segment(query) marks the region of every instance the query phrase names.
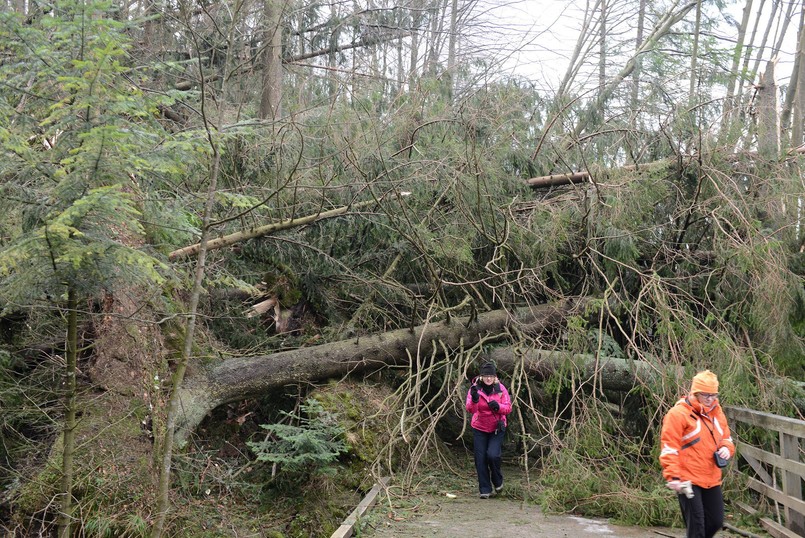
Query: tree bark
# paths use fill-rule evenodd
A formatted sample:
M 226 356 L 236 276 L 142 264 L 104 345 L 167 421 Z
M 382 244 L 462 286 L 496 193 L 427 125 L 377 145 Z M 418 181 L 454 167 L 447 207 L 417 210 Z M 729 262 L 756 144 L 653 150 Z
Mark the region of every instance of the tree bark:
M 691 56 L 690 75 L 689 100 L 688 101 L 689 107 L 693 108 L 696 101 L 696 88 L 698 80 L 698 70 L 697 65 L 699 50 L 699 44 L 701 24 L 701 0 L 697 0 L 694 33 L 694 38 L 692 52 Z
M 736 98 L 735 92 L 736 92 L 737 79 L 740 75 L 739 70 L 745 39 L 752 7 L 753 0 L 746 0 L 740 25 L 729 78 L 727 90 L 724 103 L 724 111 L 722 115 L 721 136 L 725 141 L 729 131 L 733 106 Z
M 633 83 L 630 100 L 632 110 L 637 111 L 639 107 L 640 82 L 642 67 L 642 58 L 636 57 L 635 67 L 632 75 Z M 640 0 L 638 13 L 637 30 L 635 50 L 639 50 L 642 45 L 644 38 L 646 4 L 647 0 Z
M 67 308 L 67 327 L 65 360 L 66 364 L 65 379 L 65 414 L 63 430 L 62 472 L 61 483 L 61 500 L 58 521 L 58 538 L 69 538 L 71 534 L 71 525 L 73 517 L 73 481 L 74 469 L 73 460 L 75 447 L 76 429 L 76 395 L 77 347 L 77 313 L 78 303 L 75 289 L 71 285 L 68 289 Z
M 496 364 L 498 370 L 511 372 L 522 362 L 525 374 L 530 378 L 541 380 L 546 379 L 564 365 L 572 364 L 579 374 L 578 381 L 582 383 L 596 379 L 600 380 L 599 386 L 607 390 L 628 391 L 636 386 L 657 378 L 659 372 L 656 366 L 646 361 L 598 356 L 591 354 L 575 354 L 568 352 L 537 349 L 518 354 L 509 348 L 498 348 L 490 352 L 490 357 Z
M 456 72 L 456 47 L 458 32 L 457 24 L 458 16 L 458 0 L 451 0 L 450 17 L 450 26 L 448 42 L 447 75 L 446 85 L 448 85 L 449 99 L 452 104 L 453 100 Z
M 799 86 L 800 73 L 805 81 L 805 54 L 805 0 L 803 1 L 799 19 L 798 44 L 797 53 L 795 57 L 794 65 L 783 106 L 781 117 L 781 129 L 786 130 L 791 122 L 792 111 Z M 796 147 L 798 145 L 793 135 L 788 137 L 790 141 L 789 145 Z
M 602 91 L 606 84 L 606 71 L 607 49 L 607 19 L 608 15 L 607 0 L 601 0 L 600 5 L 599 42 L 599 90 Z
M 788 130 L 791 119 L 791 112 L 794 106 L 794 102 L 799 84 L 799 78 L 798 74 L 802 71 L 805 59 L 805 3 L 804 1 L 799 16 L 799 29 L 797 33 L 797 51 L 794 58 L 794 68 L 791 73 L 791 79 L 788 85 L 783 103 L 783 111 L 780 117 L 780 126 L 784 133 Z M 789 145 L 797 147 L 797 144 L 789 131 L 789 136 L 784 138 L 790 141 Z
M 779 158 L 780 148 L 779 136 L 780 128 L 778 106 L 778 87 L 776 82 L 775 69 L 776 60 L 769 61 L 758 86 L 757 104 L 758 124 L 758 153 L 764 160 L 775 161 Z
M 281 114 L 282 80 L 282 17 L 284 4 L 283 0 L 265 0 L 264 14 L 265 34 L 264 40 L 263 63 L 264 68 L 262 89 L 259 113 L 260 119 L 277 120 Z
M 803 138 L 803 121 L 805 121 L 805 28 L 800 28 L 796 63 L 797 67 L 796 71 L 792 74 L 792 81 L 796 78 L 795 102 L 791 134 L 791 145 L 797 147 L 801 146 L 805 140 Z M 805 20 L 805 0 L 802 9 L 802 16 L 801 20 Z
M 520 309 L 514 313 L 502 310 L 483 313 L 474 318 L 454 318 L 448 322 L 440 321 L 381 334 L 348 339 L 313 347 L 296 349 L 265 356 L 231 358 L 208 369 L 191 374 L 177 392 L 177 400 L 183 413 L 175 430 L 176 442 L 181 444 L 210 411 L 223 404 L 281 389 L 287 385 L 306 384 L 406 363 L 414 356 L 429 356 L 441 345 L 453 349 L 472 346 L 482 338 L 489 342 L 505 340 L 510 328 L 532 335 L 540 334 L 561 325 L 568 315 L 582 307 L 586 301 L 580 300 Z

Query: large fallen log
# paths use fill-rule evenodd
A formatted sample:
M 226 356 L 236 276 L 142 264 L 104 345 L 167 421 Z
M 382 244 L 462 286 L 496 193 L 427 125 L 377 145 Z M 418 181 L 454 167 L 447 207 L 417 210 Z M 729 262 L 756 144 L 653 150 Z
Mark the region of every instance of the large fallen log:
M 261 356 L 231 358 L 217 364 L 190 372 L 179 394 L 183 413 L 176 426 L 176 441 L 180 446 L 210 411 L 221 405 L 278 390 L 290 385 L 314 383 L 408 363 L 415 356 L 429 356 L 442 350 L 441 346 L 452 349 L 471 347 L 483 338 L 488 342 L 504 341 L 512 328 L 529 335 L 538 335 L 563 326 L 567 317 L 582 310 L 586 301 L 580 300 L 520 309 L 513 313 L 501 310 L 484 313 L 475 318 L 454 318 L 448 322 L 436 322 L 376 335 L 366 336 Z M 689 380 L 682 378 L 683 372 L 673 372 L 655 362 L 535 349 L 518 351 L 508 347 L 500 347 L 490 351 L 490 358 L 496 362 L 499 370 L 511 373 L 521 366 L 526 376 L 543 381 L 564 366 L 572 365 L 580 383 L 595 381 L 601 389 L 627 391 L 650 382 L 660 376 L 679 380 L 682 390 Z M 805 409 L 804 393 L 800 387 L 794 396 L 795 403 L 801 410 Z
M 381 368 L 390 365 L 407 364 L 412 356 L 429 356 L 443 346 L 454 349 L 472 346 L 485 337 L 488 341 L 500 341 L 506 338 L 511 326 L 526 334 L 538 335 L 563 324 L 568 315 L 581 309 L 583 301 L 567 301 L 562 303 L 525 308 L 512 312 L 501 310 L 484 313 L 474 318 L 453 318 L 448 322 L 435 322 L 376 335 L 357 337 L 312 347 L 302 348 L 262 356 L 230 358 L 215 365 L 190 371 L 179 393 L 183 415 L 179 419 L 176 429 L 176 442 L 181 445 L 210 411 L 223 404 L 256 396 L 291 385 L 319 382 Z
M 522 362 L 523 370 L 528 377 L 540 380 L 546 379 L 564 365 L 571 365 L 577 373 L 579 383 L 590 382 L 597 379 L 601 387 L 608 390 L 626 391 L 657 378 L 657 366 L 647 361 L 597 356 L 590 354 L 576 354 L 563 351 L 532 349 L 519 353 L 510 348 L 498 348 L 491 351 L 490 358 L 495 361 L 499 370 L 511 372 Z M 669 373 L 663 370 L 663 374 Z

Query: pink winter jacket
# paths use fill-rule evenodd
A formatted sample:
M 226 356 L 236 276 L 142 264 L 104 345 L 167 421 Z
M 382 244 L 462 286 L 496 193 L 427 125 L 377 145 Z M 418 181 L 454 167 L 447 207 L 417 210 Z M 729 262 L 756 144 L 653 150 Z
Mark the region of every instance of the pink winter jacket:
M 498 382 L 493 385 L 493 392 L 489 395 L 485 394 L 482 389 L 480 383 L 478 383 L 478 390 L 479 400 L 477 404 L 472 402 L 471 390 L 467 392 L 466 401 L 466 410 L 472 414 L 471 427 L 481 431 L 490 433 L 495 431 L 497 427 L 497 421 L 501 419 L 507 424 L 507 415 L 511 412 L 512 408 L 509 393 L 503 384 Z M 500 407 L 497 413 L 492 412 L 487 403 L 492 400 L 497 401 Z M 477 383 L 477 378 L 472 381 L 473 386 Z

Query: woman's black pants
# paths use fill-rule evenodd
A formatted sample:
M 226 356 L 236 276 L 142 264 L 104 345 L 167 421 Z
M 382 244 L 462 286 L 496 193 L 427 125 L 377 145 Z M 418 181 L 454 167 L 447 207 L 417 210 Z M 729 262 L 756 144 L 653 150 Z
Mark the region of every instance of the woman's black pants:
M 686 538 L 711 538 L 723 527 L 724 515 L 724 508 L 722 491 L 720 486 L 705 489 L 695 485 L 693 487 L 694 497 L 689 499 L 684 495 L 678 495 L 679 502 L 687 530 Z
M 504 436 L 504 431 L 493 433 L 483 432 L 473 428 L 473 436 L 474 458 L 479 484 L 479 492 L 482 494 L 491 494 L 493 487 L 501 487 L 503 483 L 503 476 L 501 471 L 502 451 L 502 444 Z

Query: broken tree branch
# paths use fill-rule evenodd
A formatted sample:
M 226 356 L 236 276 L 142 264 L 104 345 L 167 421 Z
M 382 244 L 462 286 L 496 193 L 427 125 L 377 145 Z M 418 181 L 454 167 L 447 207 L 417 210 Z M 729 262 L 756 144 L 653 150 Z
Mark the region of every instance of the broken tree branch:
M 362 202 L 345 206 L 303 217 L 290 219 L 283 221 L 238 232 L 210 240 L 207 245 L 207 250 L 213 250 L 223 248 L 250 239 L 268 235 L 275 232 L 309 224 L 317 221 L 342 215 L 353 209 L 357 209 L 377 203 L 377 199 Z M 201 244 L 198 243 L 172 251 L 169 255 L 170 260 L 191 256 L 198 253 Z

